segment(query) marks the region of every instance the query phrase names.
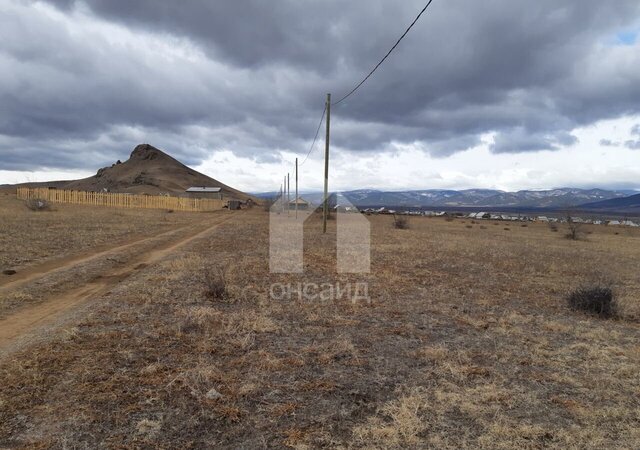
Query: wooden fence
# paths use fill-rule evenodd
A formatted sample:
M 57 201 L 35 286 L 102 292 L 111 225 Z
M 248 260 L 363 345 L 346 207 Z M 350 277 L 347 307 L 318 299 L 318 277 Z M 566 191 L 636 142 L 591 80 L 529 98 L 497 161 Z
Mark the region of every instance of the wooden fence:
M 121 193 L 108 193 L 62 190 L 43 188 L 31 188 L 19 187 L 17 191 L 17 197 L 24 200 L 33 199 L 40 199 L 49 201 L 53 203 L 65 203 L 127 208 L 168 209 L 179 211 L 193 211 L 197 212 L 218 210 L 222 209 L 226 202 L 220 199 L 212 199 L 190 198 L 163 196 L 137 195 Z

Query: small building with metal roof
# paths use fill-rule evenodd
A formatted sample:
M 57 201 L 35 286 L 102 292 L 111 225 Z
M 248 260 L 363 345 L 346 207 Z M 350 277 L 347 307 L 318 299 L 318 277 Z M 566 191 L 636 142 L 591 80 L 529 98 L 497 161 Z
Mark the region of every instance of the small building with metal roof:
M 305 210 L 309 209 L 310 205 L 310 203 L 302 198 L 303 197 L 298 197 L 298 198 L 289 202 L 289 209 L 291 210 L 295 210 L 297 205 L 297 210 Z
M 218 187 L 194 186 L 189 188 L 185 191 L 187 195 L 192 198 L 203 198 L 218 199 L 222 199 L 222 188 Z

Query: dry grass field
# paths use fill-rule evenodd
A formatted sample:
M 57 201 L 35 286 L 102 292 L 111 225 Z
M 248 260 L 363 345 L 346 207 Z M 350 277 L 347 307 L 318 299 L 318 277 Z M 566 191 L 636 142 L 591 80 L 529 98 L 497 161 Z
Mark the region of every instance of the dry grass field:
M 200 215 L 194 213 L 185 213 L 175 214 L 162 210 L 134 210 L 120 209 L 116 210 L 108 208 L 59 204 L 52 205 L 52 211 L 33 212 L 26 208 L 23 201 L 16 199 L 15 195 L 0 191 L 0 271 L 9 269 L 18 270 L 25 266 L 41 263 L 45 261 L 79 253 L 86 250 L 93 252 L 102 247 L 107 248 L 114 245 L 159 233 L 180 226 L 185 226 Z
M 89 309 L 50 331 L 45 339 L 6 354 L 0 361 L 0 448 L 449 448 L 526 449 L 549 448 L 640 448 L 640 230 L 588 227 L 584 240 L 572 241 L 543 225 L 411 217 L 408 230 L 395 230 L 391 216 L 371 216 L 372 272 L 364 276 L 336 274 L 335 219 L 324 236 L 317 215 L 310 218 L 305 229 L 305 275 L 269 274 L 268 215 L 256 209 L 228 214 L 215 228 L 131 273 L 89 299 Z M 19 264 L 96 245 L 134 233 L 158 230 L 166 219 L 172 227 L 194 219 L 191 215 L 90 210 L 70 206 L 53 213 L 24 212 L 9 200 L 2 200 L 0 221 L 3 243 L 3 263 Z M 613 284 L 621 314 L 607 320 L 568 309 L 564 298 L 574 287 L 604 279 Z M 272 283 L 368 283 L 370 299 L 271 299 Z M 77 243 L 58 247 L 51 243 L 63 226 L 56 217 L 63 217 L 83 230 Z M 213 299 L 211 277 L 219 267 L 226 271 L 226 296 Z M 22 306 L 15 297 L 7 316 L 49 301 L 41 292 Z M 26 297 L 48 281 L 20 286 Z M 19 213 L 28 225 L 16 228 Z

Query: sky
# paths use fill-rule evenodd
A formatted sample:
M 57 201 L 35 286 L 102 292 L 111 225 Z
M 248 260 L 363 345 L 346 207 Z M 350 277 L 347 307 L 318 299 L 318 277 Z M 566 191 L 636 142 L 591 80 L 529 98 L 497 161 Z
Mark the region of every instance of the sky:
M 351 90 L 385 54 L 422 8 L 426 0 L 273 0 L 236 0 L 232 2 L 143 0 L 48 1 L 0 0 L 0 184 L 85 177 L 119 159 L 124 161 L 137 144 L 150 143 L 187 164 L 227 184 L 250 192 L 277 191 L 284 174 L 293 172 L 293 161 L 308 154 L 329 91 L 336 100 Z M 385 63 L 353 96 L 331 109 L 331 189 L 373 189 L 488 188 L 510 190 L 567 187 L 640 189 L 640 1 L 599 2 L 594 0 L 436 0 Z M 300 172 L 301 190 L 322 188 L 324 131 Z

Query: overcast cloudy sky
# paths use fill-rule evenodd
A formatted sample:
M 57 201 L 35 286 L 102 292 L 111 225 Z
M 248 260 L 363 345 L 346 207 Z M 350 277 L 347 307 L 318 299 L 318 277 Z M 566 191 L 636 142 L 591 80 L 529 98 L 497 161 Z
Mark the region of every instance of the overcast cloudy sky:
M 349 91 L 382 57 L 424 5 L 425 0 L 290 0 L 178 1 L 142 0 L 50 1 L 0 0 L 0 183 L 87 176 L 118 159 L 126 159 L 136 143 L 149 143 L 223 182 L 253 192 L 276 189 L 296 156 L 304 157 L 315 133 L 327 91 L 337 98 Z M 482 0 L 436 0 L 390 58 L 356 94 L 332 110 L 332 187 L 339 189 L 362 188 L 549 188 L 562 186 L 640 188 L 640 2 L 636 0 Z M 300 172 L 304 189 L 318 189 L 322 183 L 322 140 Z

